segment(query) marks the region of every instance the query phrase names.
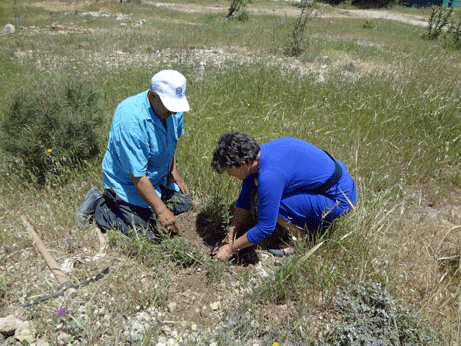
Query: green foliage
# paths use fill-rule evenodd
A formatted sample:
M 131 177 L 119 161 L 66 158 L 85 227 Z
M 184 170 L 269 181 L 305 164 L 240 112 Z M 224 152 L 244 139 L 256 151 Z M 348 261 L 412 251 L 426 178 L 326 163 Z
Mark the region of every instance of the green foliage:
M 174 237 L 172 238 L 166 235 L 159 235 L 157 239 L 147 239 L 143 237 L 137 237 L 137 233 L 130 237 L 127 237 L 119 232 L 113 231 L 109 231 L 112 240 L 121 251 L 126 255 L 130 257 L 137 257 L 143 263 L 148 266 L 156 266 L 162 260 L 167 260 L 174 263 L 180 267 L 187 268 L 201 261 L 203 257 L 203 253 L 197 248 L 193 246 L 183 238 Z
M 446 35 L 444 35 L 444 42 L 446 47 L 451 47 L 455 49 L 461 49 L 461 10 L 457 9 L 454 16 L 456 17 L 450 24 L 447 31 Z
M 9 170 L 8 174 L 24 178 L 29 182 L 57 184 L 66 180 L 73 169 L 77 167 L 84 161 L 95 157 L 100 152 L 97 130 L 103 121 L 99 95 L 90 84 L 76 78 L 54 83 L 50 81 L 21 88 L 13 98 L 6 112 L 1 125 L 0 147 L 5 152 Z
M 229 17 L 235 18 L 240 21 L 245 21 L 249 19 L 247 11 L 246 13 L 246 8 L 247 4 L 251 3 L 251 0 L 230 0 L 230 6 L 228 14 L 227 13 L 226 18 L 231 18 Z
M 140 262 L 149 267 L 155 266 L 159 263 L 162 258 L 160 251 L 158 251 L 158 243 L 157 245 L 152 242 L 150 242 L 144 238 L 128 237 L 121 233 L 113 230 L 108 230 L 108 233 L 112 242 L 114 243 L 116 248 L 120 250 L 122 253 L 128 257 L 136 257 Z
M 310 344 L 315 346 L 332 345 L 432 345 L 448 345 L 445 340 L 437 338 L 434 330 L 426 321 L 422 321 L 418 315 L 400 302 L 396 302 L 390 294 L 377 283 L 367 282 L 368 283 L 355 284 L 347 286 L 338 291 L 335 298 L 335 306 L 344 316 L 344 322 L 336 326 L 326 337 Z
M 211 259 L 206 262 L 206 273 L 207 279 L 208 284 L 217 283 L 219 283 L 224 274 L 228 264 L 225 262 L 213 259 Z
M 291 32 L 289 37 L 290 41 L 290 46 L 284 50 L 287 56 L 299 56 L 303 51 L 302 45 L 304 38 L 304 33 L 307 26 L 309 20 L 316 16 L 317 16 L 316 7 L 316 1 L 308 2 L 306 0 L 302 0 L 300 5 L 301 11 L 299 17 L 295 21 Z
M 195 247 L 191 245 L 188 241 L 183 238 L 165 238 L 159 245 L 159 249 L 165 258 L 179 266 L 185 268 L 189 267 L 199 262 L 204 257 L 201 251 Z
M 427 31 L 421 36 L 425 39 L 430 40 L 434 40 L 438 38 L 442 32 L 442 31 L 447 24 L 450 17 L 453 11 L 453 8 L 449 8 L 442 6 L 432 6 L 430 15 L 428 20 L 428 24 Z
M 362 27 L 362 28 L 367 29 L 373 29 L 377 26 L 376 25 L 373 21 L 369 20 L 366 20 Z
M 461 49 L 461 10 L 457 9 L 455 11 L 453 7 L 448 8 L 443 6 L 431 6 L 431 13 L 428 22 L 427 31 L 421 35 L 422 38 L 428 40 L 434 40 L 441 39 L 443 48 Z

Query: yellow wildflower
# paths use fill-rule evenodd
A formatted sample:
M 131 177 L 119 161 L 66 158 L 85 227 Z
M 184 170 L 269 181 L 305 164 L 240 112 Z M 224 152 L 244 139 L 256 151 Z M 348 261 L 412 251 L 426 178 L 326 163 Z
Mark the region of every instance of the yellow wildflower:
M 10 211 L 5 211 L 5 215 L 7 215 L 9 212 Z
M 276 342 L 274 342 L 272 346 L 278 346 L 280 345 Z
M 52 151 L 52 149 L 47 149 L 47 152 L 51 153 Z

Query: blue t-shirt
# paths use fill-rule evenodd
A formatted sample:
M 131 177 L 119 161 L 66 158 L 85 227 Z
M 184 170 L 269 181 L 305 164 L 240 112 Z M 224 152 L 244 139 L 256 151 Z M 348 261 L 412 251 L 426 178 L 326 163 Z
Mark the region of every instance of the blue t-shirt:
M 259 163 L 259 173 L 248 177 L 242 182 L 242 189 L 236 206 L 250 211 L 251 203 L 251 194 L 255 187 L 258 199 L 257 225 L 247 232 L 247 238 L 252 243 L 256 243 L 272 233 L 277 222 L 277 216 L 279 215 L 289 222 L 301 226 L 318 227 L 325 219 L 325 212 L 330 211 L 326 220 L 330 221 L 351 207 L 348 199 L 354 204 L 356 200 L 356 189 L 354 181 L 347 172 L 346 165 L 338 161 L 344 173 L 338 183 L 323 194 L 319 194 L 313 190 L 319 187 L 328 180 L 335 170 L 335 163 L 327 153 L 313 145 L 300 139 L 285 137 L 270 142 L 260 146 L 261 151 Z
M 130 173 L 137 177 L 147 176 L 160 198 L 161 196 L 160 184 L 165 185 L 176 148 L 178 139 L 184 134 L 183 121 L 183 115 L 180 111 L 166 119 L 167 129 L 165 129 L 159 118 L 154 114 L 147 96 L 148 90 L 123 100 L 117 107 L 113 117 L 107 148 L 102 164 L 104 184 L 104 188 L 111 189 L 123 200 L 134 205 L 146 208 L 150 208 L 138 192 L 129 175 Z

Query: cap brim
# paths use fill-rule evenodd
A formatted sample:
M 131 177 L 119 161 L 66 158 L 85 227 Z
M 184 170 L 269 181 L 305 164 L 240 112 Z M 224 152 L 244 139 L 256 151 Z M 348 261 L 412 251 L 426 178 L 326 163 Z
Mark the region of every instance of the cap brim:
M 164 106 L 171 112 L 186 112 L 190 110 L 190 107 L 186 98 L 187 97 L 180 98 L 176 98 L 172 99 L 160 96 L 161 99 Z

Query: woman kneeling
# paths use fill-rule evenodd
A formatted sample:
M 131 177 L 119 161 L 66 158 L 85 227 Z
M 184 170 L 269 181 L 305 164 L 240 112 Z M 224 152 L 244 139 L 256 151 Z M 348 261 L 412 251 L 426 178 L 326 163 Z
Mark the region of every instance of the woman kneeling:
M 213 154 L 212 168 L 220 173 L 225 172 L 231 177 L 243 181 L 241 191 L 234 210 L 232 225 L 222 244 L 213 250 L 213 257 L 226 261 L 235 253 L 258 242 L 272 234 L 277 223 L 298 237 L 297 231 L 301 228 L 320 229 L 328 226 L 337 217 L 348 212 L 357 199 L 356 185 L 347 171 L 346 165 L 336 160 L 326 152 L 307 142 L 300 139 L 287 137 L 274 140 L 265 144 L 259 145 L 254 138 L 243 133 L 229 132 L 221 136 Z M 257 224 L 235 240 L 236 236 L 250 214 L 253 190 L 257 193 Z M 282 256 L 294 251 L 290 246 L 269 250 L 275 255 Z

